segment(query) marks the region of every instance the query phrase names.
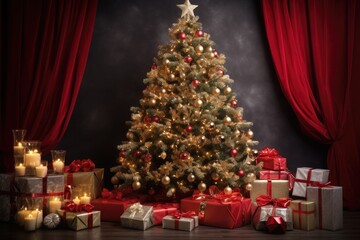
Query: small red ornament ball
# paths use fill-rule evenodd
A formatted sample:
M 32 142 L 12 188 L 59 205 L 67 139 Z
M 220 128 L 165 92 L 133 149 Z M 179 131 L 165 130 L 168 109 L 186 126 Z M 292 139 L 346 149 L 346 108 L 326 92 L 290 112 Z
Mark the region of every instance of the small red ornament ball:
M 123 157 L 121 158 L 125 157 L 125 151 L 124 150 L 120 150 L 119 153 L 119 157 Z
M 179 158 L 184 160 L 188 158 L 189 157 L 189 153 L 187 152 L 182 152 L 179 154 Z
M 245 176 L 245 171 L 243 169 L 239 169 L 238 172 L 238 176 L 241 178 Z
M 192 61 L 193 60 L 191 56 L 187 55 L 189 56 L 186 56 L 184 60 L 186 60 L 184 61 L 190 64 Z
M 136 150 L 134 153 L 134 157 L 138 158 L 141 157 L 142 153 L 140 150 Z
M 194 79 L 191 84 L 195 87 L 197 86 L 201 83 L 198 79 Z
M 191 125 L 187 125 L 189 126 L 186 126 L 185 130 L 187 130 L 185 131 L 189 133 L 192 132 L 193 129 Z
M 142 157 L 144 161 L 145 162 L 147 163 L 151 161 L 152 157 L 153 156 L 149 153 L 147 153 Z
M 231 149 L 230 152 L 230 156 L 232 157 L 236 157 L 236 156 L 238 153 L 239 152 L 235 149 Z
M 151 187 L 148 191 L 149 195 L 154 195 L 155 194 L 155 190 L 152 188 Z
M 215 50 L 213 51 L 214 57 L 218 57 L 218 52 Z
M 152 117 L 152 122 L 157 122 L 155 123 L 159 122 L 160 118 L 159 117 L 155 115 L 155 116 Z
M 195 36 L 198 37 L 202 37 L 204 34 L 205 33 L 201 30 L 197 30 L 195 33 Z
M 155 63 L 151 66 L 151 70 L 153 70 L 157 69 L 157 67 Z
M 177 34 L 177 38 L 182 40 L 185 39 L 186 39 L 186 33 L 182 32 L 180 32 Z
M 237 100 L 235 99 L 234 99 L 230 101 L 230 106 L 233 108 L 237 108 L 238 106 Z
M 144 123 L 146 123 L 147 124 L 152 122 L 152 118 L 149 116 L 145 116 L 143 119 Z

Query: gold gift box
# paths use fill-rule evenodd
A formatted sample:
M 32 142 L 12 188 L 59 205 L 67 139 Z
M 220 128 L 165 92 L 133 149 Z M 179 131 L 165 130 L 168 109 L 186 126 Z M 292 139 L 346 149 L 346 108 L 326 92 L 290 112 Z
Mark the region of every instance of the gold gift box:
M 256 201 L 256 198 L 261 195 L 265 194 L 266 195 L 270 195 L 270 197 L 275 198 L 281 198 L 283 197 L 288 198 L 289 196 L 289 181 L 287 180 L 255 180 L 252 184 L 253 187 L 251 192 L 250 193 L 250 197 L 252 202 Z M 268 193 L 268 184 L 271 184 L 271 193 Z
M 145 230 L 149 228 L 154 225 L 153 210 L 153 206 L 148 206 L 142 205 L 138 203 L 135 203 L 125 210 L 125 212 L 121 215 L 120 220 L 121 218 L 121 226 L 123 227 L 142 230 Z
M 315 228 L 315 203 L 310 201 L 298 200 L 292 200 L 290 206 L 292 208 L 293 214 L 293 224 L 295 229 L 300 229 L 308 231 L 316 229 Z
M 63 210 L 57 210 L 57 212 L 65 221 L 66 226 L 73 230 L 77 231 L 81 230 L 95 227 L 99 227 L 101 222 L 101 212 L 99 211 L 85 212 L 70 212 Z

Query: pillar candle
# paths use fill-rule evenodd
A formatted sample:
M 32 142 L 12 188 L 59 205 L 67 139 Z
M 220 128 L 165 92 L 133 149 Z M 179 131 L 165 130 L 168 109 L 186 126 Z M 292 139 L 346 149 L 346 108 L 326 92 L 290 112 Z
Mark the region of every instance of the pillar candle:
M 43 178 L 46 177 L 47 173 L 47 166 L 43 166 L 41 163 L 40 166 L 35 167 L 36 172 L 35 176 L 36 174 L 36 178 L 37 177 Z
M 21 143 L 20 144 L 19 142 L 17 146 L 14 146 L 14 155 L 23 155 L 24 153 L 24 148 Z
M 31 214 L 28 215 L 28 216 L 24 218 L 24 227 L 25 231 L 32 231 L 36 230 L 36 217 Z
M 24 167 L 22 163 L 18 164 L 20 165 L 15 166 L 15 172 L 16 176 L 25 176 L 25 168 L 26 170 L 25 165 Z
M 63 161 L 62 161 L 59 159 L 55 160 L 57 161 L 53 161 L 53 167 L 54 173 L 63 173 L 64 171 L 64 165 Z
M 32 211 L 27 210 L 26 206 L 24 209 L 18 211 L 17 214 L 16 219 L 19 226 L 23 226 L 24 224 L 24 218 L 28 216 L 31 212 Z
M 31 214 L 32 215 L 36 218 L 36 228 L 38 229 L 42 226 L 43 218 L 43 211 L 41 210 L 35 209 L 37 210 L 32 211 Z
M 73 202 L 78 205 L 80 202 L 80 200 L 77 195 L 76 198 L 73 199 Z
M 80 197 L 80 203 L 83 204 L 90 204 L 90 200 L 91 200 L 90 196 L 87 196 L 86 192 L 84 195 L 85 196 Z
M 41 157 L 40 153 L 30 151 L 30 152 L 25 154 L 25 164 L 26 166 L 35 167 L 40 165 L 41 161 Z
M 50 200 L 49 205 L 49 212 L 52 213 L 56 213 L 56 210 L 61 209 L 61 201 L 57 198 L 52 199 L 54 200 Z

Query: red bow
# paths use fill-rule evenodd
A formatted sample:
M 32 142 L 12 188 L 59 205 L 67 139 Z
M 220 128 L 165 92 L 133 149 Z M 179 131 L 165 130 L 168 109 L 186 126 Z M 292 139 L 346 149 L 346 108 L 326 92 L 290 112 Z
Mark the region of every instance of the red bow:
M 121 200 L 123 196 L 122 192 L 116 190 L 110 191 L 108 189 L 104 188 L 103 189 L 101 194 L 102 198 L 111 199 Z
M 242 195 L 239 191 L 238 189 L 232 190 L 234 191 L 230 194 L 226 194 L 218 189 L 218 187 L 214 185 L 213 185 L 209 187 L 209 194 L 200 193 L 194 190 L 193 199 L 198 200 L 215 199 L 222 203 L 223 204 L 230 204 L 233 202 L 237 201 L 241 201 L 243 200 L 243 196 Z
M 271 204 L 272 205 L 275 207 L 286 207 L 290 205 L 291 199 L 289 198 L 277 198 L 279 199 L 274 198 L 274 199 L 272 198 L 268 195 L 261 195 L 256 198 L 256 201 L 259 207 Z
M 65 210 L 71 212 L 83 212 L 81 211 L 91 212 L 93 210 L 94 206 L 90 204 L 76 204 L 72 201 L 68 201 L 70 202 L 65 203 Z
M 280 156 L 277 150 L 273 148 L 272 149 L 268 147 L 265 147 L 264 149 L 259 152 L 258 156 L 261 157 L 278 157 Z
M 183 212 L 183 213 L 179 211 L 178 211 L 174 213 L 170 213 L 169 215 L 173 216 L 174 219 L 179 219 L 183 217 L 184 218 L 191 218 L 195 216 L 197 216 L 195 212 L 196 211 L 191 211 Z
M 95 165 L 91 159 L 84 159 L 82 160 L 73 160 L 70 165 L 65 167 L 65 172 L 77 172 L 81 171 L 83 172 L 87 172 L 91 171 L 95 169 Z

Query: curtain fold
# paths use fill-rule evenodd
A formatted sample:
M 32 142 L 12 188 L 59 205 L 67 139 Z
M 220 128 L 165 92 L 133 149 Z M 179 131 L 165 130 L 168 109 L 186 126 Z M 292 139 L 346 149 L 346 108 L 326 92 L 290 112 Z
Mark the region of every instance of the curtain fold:
M 69 0 L 65 1 L 57 0 L 13 0 L 11 1 L 1 1 L 0 6 L 1 53 L 0 112 L 1 116 L 0 121 L 1 142 L 0 147 L 3 171 L 8 172 L 13 171 L 12 144 L 12 129 L 27 129 L 26 140 L 38 140 L 42 142 L 42 152 L 46 154 L 59 143 L 66 130 L 73 111 L 85 69 L 92 37 L 98 0 Z
M 272 1 L 262 0 L 264 20 L 269 46 L 280 85 L 284 94 L 296 115 L 304 132 L 318 141 L 329 145 L 327 163 L 330 170 L 330 179 L 333 185 L 343 186 L 344 196 L 344 207 L 350 209 L 360 209 L 360 192 L 359 187 L 360 181 L 357 172 L 360 168 L 359 142 L 357 133 L 360 124 L 356 104 L 360 100 L 360 96 L 352 87 L 359 84 L 360 66 L 360 56 L 359 51 L 360 39 L 359 35 L 360 27 L 360 2 L 353 0 L 346 1 L 334 0 L 316 0 L 298 1 L 276 0 Z

